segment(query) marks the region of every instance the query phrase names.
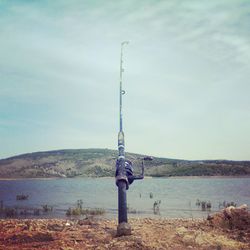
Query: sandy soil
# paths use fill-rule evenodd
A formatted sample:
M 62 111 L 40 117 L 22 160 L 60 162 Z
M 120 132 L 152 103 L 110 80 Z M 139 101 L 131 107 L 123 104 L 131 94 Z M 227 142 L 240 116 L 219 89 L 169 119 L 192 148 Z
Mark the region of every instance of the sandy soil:
M 8 219 L 0 220 L 0 249 L 51 249 L 62 250 L 85 249 L 168 249 L 176 250 L 183 249 L 208 249 L 224 250 L 250 249 L 250 227 L 246 227 L 242 229 L 231 229 L 219 227 L 207 220 L 167 219 L 132 219 L 129 221 L 132 227 L 132 235 L 119 237 L 116 236 L 117 220 L 92 219 L 76 220 L 52 219 L 27 219 L 23 220 L 15 219 Z

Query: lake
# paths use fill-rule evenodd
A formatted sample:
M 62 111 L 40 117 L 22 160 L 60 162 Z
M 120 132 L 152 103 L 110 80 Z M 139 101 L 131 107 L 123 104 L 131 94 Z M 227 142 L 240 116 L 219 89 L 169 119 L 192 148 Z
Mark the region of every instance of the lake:
M 134 181 L 127 192 L 127 201 L 129 209 L 134 212 L 127 215 L 130 217 L 138 216 L 143 217 L 192 218 L 206 218 L 209 213 L 219 210 L 219 204 L 224 201 L 237 203 L 237 205 L 246 204 L 250 207 L 250 177 L 244 178 L 221 178 L 217 177 L 201 178 L 146 178 L 141 181 Z M 65 217 L 66 210 L 70 207 L 76 206 L 77 200 L 83 200 L 83 207 L 90 208 L 104 208 L 106 212 L 105 216 L 109 218 L 117 218 L 117 188 L 115 184 L 115 178 L 66 178 L 64 179 L 36 179 L 14 180 L 0 180 L 0 199 L 5 207 L 34 208 L 41 208 L 41 206 L 47 204 L 54 207 L 52 213 L 40 215 L 40 217 Z M 210 201 L 212 205 L 211 211 L 201 211 L 201 207 L 196 205 L 197 198 L 201 201 Z M 28 200 L 17 201 L 16 196 L 20 194 L 30 195 Z M 159 213 L 154 214 L 153 205 L 155 201 L 161 201 L 159 208 Z

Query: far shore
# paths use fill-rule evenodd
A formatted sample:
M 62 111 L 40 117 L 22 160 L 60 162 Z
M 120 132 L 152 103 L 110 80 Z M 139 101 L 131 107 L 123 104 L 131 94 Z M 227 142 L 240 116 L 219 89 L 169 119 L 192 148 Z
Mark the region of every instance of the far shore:
M 158 178 L 161 179 L 195 179 L 212 178 L 210 179 L 216 178 L 220 179 L 221 178 L 225 179 L 228 178 L 250 178 L 250 175 L 233 175 L 225 176 L 216 175 L 212 176 L 163 176 L 161 177 L 145 176 L 144 179 Z M 46 180 L 65 179 L 77 179 L 92 178 L 111 179 L 116 178 L 114 177 L 107 176 L 102 177 L 81 176 L 72 178 L 68 177 L 40 177 L 36 178 L 32 177 L 31 178 L 27 177 L 17 178 L 6 178 L 0 177 L 0 181 L 22 180 Z
M 60 179 L 64 179 L 60 177 L 48 177 L 42 178 L 44 177 L 32 178 L 34 177 L 30 178 L 29 177 L 19 178 L 15 177 L 17 178 L 4 178 L 0 177 L 0 181 L 3 180 L 51 180 Z

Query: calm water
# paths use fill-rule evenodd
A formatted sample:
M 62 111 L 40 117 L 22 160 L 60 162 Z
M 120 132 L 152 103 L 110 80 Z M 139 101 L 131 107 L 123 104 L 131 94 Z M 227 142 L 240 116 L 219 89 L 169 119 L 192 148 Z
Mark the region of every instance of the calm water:
M 212 211 L 217 211 L 219 203 L 225 201 L 229 202 L 234 201 L 239 205 L 244 203 L 250 206 L 250 178 L 147 178 L 142 181 L 135 181 L 130 187 L 127 193 L 127 203 L 131 209 L 136 210 L 137 214 L 129 214 L 130 217 L 137 216 L 158 217 L 156 216 L 167 217 L 206 217 L 209 212 L 202 212 L 200 208 L 195 205 L 197 199 L 206 201 L 210 200 L 212 204 Z M 81 199 L 83 202 L 83 207 L 94 208 L 105 208 L 107 217 L 117 217 L 117 191 L 114 178 L 80 178 L 78 179 L 22 180 L 0 180 L 0 200 L 3 200 L 4 206 L 9 207 L 17 206 L 18 207 L 41 207 L 44 203 L 54 207 L 53 212 L 45 217 L 58 217 L 65 216 L 65 210 L 76 205 L 76 201 Z M 153 210 L 153 203 L 157 200 L 161 200 L 160 209 L 160 215 L 154 215 Z M 15 196 L 19 194 L 28 194 L 30 199 L 22 201 L 17 201 Z M 150 193 L 154 195 L 150 199 Z

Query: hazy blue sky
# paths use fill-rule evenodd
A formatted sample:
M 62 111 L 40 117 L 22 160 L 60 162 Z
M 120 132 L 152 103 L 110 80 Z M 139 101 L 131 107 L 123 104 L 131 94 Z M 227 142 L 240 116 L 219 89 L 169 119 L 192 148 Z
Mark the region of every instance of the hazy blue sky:
M 124 123 L 126 151 L 173 158 L 196 159 L 221 159 L 250 160 L 250 0 L 213 0 L 209 1 L 193 0 L 166 0 L 86 1 L 82 0 L 24 1 L 0 0 L 0 158 L 28 152 L 69 148 L 117 148 L 120 43 L 124 40 L 130 41 L 124 52 L 124 88 L 126 92 L 124 99 Z

